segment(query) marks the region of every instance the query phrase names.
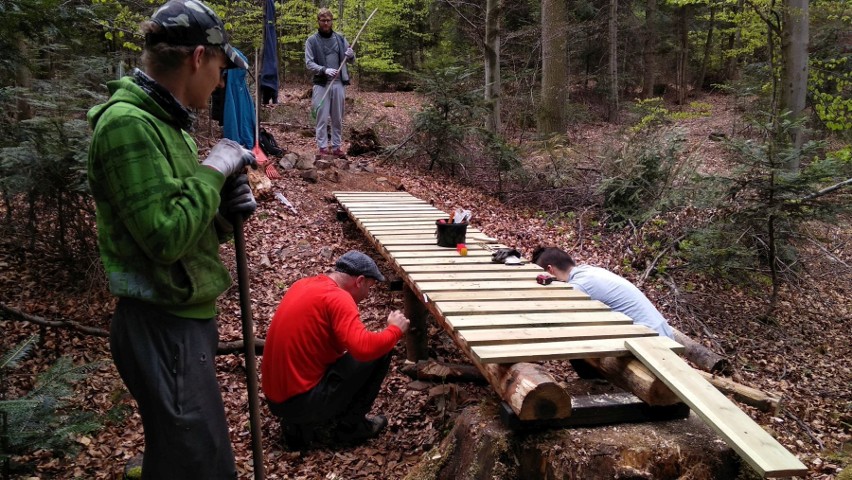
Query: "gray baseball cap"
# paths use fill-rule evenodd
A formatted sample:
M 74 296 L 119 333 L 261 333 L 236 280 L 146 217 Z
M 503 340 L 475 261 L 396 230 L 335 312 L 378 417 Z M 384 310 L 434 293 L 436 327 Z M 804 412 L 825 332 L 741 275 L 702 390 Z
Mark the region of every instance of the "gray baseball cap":
M 248 65 L 245 61 L 230 44 L 223 22 L 207 5 L 197 0 L 171 0 L 158 9 L 152 16 L 151 20 L 162 27 L 162 32 L 146 35 L 146 44 L 166 43 L 171 45 L 190 46 L 205 45 L 218 46 L 224 51 L 229 62 L 229 68 L 238 68 L 247 69 Z
M 339 258 L 335 264 L 335 270 L 353 276 L 359 276 L 361 275 L 372 278 L 383 283 L 386 279 L 381 273 L 373 259 L 361 252 L 353 250 L 346 253 Z

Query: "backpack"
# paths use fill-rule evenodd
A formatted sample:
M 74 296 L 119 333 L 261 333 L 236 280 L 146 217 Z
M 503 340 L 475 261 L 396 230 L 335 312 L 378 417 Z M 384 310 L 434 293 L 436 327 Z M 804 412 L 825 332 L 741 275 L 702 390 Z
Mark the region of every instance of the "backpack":
M 271 134 L 262 128 L 259 131 L 259 144 L 261 148 L 266 155 L 275 156 L 282 156 L 285 152 L 280 148 L 272 134 Z

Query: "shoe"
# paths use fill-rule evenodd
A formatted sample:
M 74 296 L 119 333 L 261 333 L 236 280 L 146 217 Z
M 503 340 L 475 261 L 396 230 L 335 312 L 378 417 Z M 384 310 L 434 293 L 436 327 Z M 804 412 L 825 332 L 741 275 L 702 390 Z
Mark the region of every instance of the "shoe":
M 331 156 L 332 155 L 339 158 L 345 158 L 346 156 L 346 152 L 342 151 L 340 148 L 336 148 L 331 152 Z
M 330 149 L 326 148 L 319 148 L 319 155 L 327 155 L 331 154 Z
M 332 445 L 334 437 L 333 433 L 336 429 L 336 424 L 331 423 L 325 424 L 302 424 L 286 423 L 281 421 L 281 444 L 283 448 L 289 451 L 297 451 L 308 450 L 312 448 Z
M 365 441 L 376 437 L 387 427 L 388 423 L 387 418 L 382 415 L 367 415 L 364 417 L 356 420 L 352 423 L 341 421 L 336 432 L 336 438 L 339 443 L 351 445 L 359 444 Z

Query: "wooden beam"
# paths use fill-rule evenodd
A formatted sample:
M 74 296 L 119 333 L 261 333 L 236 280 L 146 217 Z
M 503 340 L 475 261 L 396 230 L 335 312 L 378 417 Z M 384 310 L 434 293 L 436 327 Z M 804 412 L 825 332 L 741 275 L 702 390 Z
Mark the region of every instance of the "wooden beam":
M 610 311 L 593 311 L 589 312 L 529 313 L 522 312 L 507 314 L 468 315 L 446 316 L 446 322 L 455 329 L 467 329 L 503 327 L 507 328 L 531 326 L 575 326 L 598 325 L 632 325 L 632 319 L 621 313 Z
M 599 339 L 616 339 L 620 338 L 658 336 L 657 332 L 647 327 L 640 325 L 618 325 L 614 326 L 589 326 L 531 327 L 463 330 L 456 328 L 456 330 L 470 346 L 489 345 L 536 343 L 550 341 L 581 341 Z
M 522 312 L 551 312 L 602 311 L 609 311 L 608 307 L 600 301 L 592 300 L 576 299 L 578 300 L 532 300 L 479 302 L 463 301 L 445 301 L 438 304 L 439 309 L 443 315 L 464 314 L 488 314 Z
M 534 272 L 536 275 L 544 272 L 539 266 L 534 264 L 516 265 L 508 266 L 503 264 L 491 262 L 486 258 L 478 257 L 479 261 L 475 263 L 440 265 L 431 264 L 429 265 L 409 265 L 404 268 L 407 273 L 439 273 L 443 272 L 448 273 L 481 272 L 499 272 L 515 271 Z
M 807 468 L 793 455 L 721 393 L 674 353 L 647 339 L 630 339 L 625 341 L 626 347 L 686 403 L 712 428 L 761 476 L 770 477 L 802 476 L 807 473 Z
M 507 280 L 483 280 L 447 281 L 431 281 L 418 283 L 418 289 L 428 295 L 435 292 L 448 291 L 473 291 L 504 290 L 508 289 L 517 290 L 526 290 L 533 289 L 540 290 L 545 288 L 534 281 L 523 279 L 511 279 Z M 565 290 L 570 290 L 570 287 L 566 285 L 565 287 L 556 287 Z
M 541 289 L 521 290 L 507 290 L 461 291 L 433 292 L 427 296 L 434 302 L 467 300 L 468 301 L 504 301 L 509 298 L 516 300 L 575 300 L 582 299 L 587 300 L 590 298 L 586 294 L 574 289 L 551 289 L 539 288 Z
M 625 345 L 625 339 L 599 339 L 597 340 L 575 341 L 563 341 L 521 344 L 513 345 L 488 345 L 471 347 L 472 352 L 480 363 L 508 363 L 595 357 L 618 357 L 632 355 Z M 667 337 L 649 337 L 649 341 L 658 342 L 663 348 L 682 351 L 683 347 Z

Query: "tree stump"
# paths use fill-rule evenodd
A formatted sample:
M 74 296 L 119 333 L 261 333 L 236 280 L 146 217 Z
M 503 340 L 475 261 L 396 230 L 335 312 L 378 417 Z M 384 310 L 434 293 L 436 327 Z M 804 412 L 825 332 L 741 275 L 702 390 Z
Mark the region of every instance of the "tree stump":
M 406 480 L 427 480 L 450 479 L 482 480 L 498 478 L 548 479 L 563 478 L 581 478 L 585 480 L 610 480 L 615 478 L 648 479 L 670 479 L 685 478 L 698 479 L 737 478 L 741 464 L 735 452 L 718 439 L 714 432 L 693 415 L 686 419 L 658 422 L 556 430 L 520 435 L 513 432 L 498 421 L 497 406 L 491 401 L 464 409 L 458 416 L 451 431 L 439 445 L 424 455 L 424 460 L 409 473 Z
M 368 127 L 362 130 L 352 128 L 350 138 L 350 146 L 347 153 L 352 156 L 359 156 L 367 153 L 380 152 L 382 147 L 377 134 L 372 128 Z

